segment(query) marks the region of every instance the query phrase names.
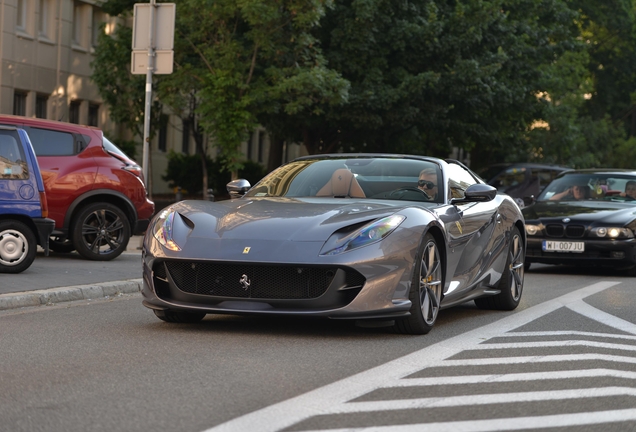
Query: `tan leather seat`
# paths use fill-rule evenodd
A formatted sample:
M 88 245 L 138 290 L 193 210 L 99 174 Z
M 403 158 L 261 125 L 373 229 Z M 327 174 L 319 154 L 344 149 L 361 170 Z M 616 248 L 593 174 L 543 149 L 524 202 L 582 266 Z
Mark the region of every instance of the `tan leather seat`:
M 340 197 L 365 198 L 366 196 L 360 185 L 351 171 L 345 168 L 343 168 L 335 171 L 332 176 L 330 181 L 317 192 L 316 196 L 329 196 Z

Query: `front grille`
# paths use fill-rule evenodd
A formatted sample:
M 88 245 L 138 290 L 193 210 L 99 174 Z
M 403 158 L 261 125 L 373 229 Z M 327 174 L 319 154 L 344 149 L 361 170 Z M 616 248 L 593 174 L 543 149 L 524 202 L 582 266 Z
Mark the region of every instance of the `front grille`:
M 547 236 L 552 237 L 558 237 L 579 238 L 584 236 L 585 231 L 585 227 L 581 225 L 569 225 L 565 226 L 560 224 L 551 224 L 546 226 L 546 232 Z
M 307 266 L 246 264 L 170 261 L 163 262 L 154 267 L 165 267 L 179 290 L 186 293 L 222 297 L 265 299 L 287 299 L 292 300 L 317 298 L 324 294 L 336 275 L 338 268 L 312 267 Z M 365 283 L 365 278 L 355 270 L 347 269 L 344 277 L 346 287 L 360 287 Z M 160 275 L 161 271 L 156 270 L 154 275 Z
M 568 225 L 566 228 L 566 236 L 572 238 L 574 238 L 583 237 L 583 236 L 585 232 L 585 227 L 580 225 Z
M 546 228 L 546 232 L 548 236 L 555 237 L 562 237 L 564 233 L 564 229 L 563 225 L 559 225 L 553 224 L 551 225 L 547 225 Z

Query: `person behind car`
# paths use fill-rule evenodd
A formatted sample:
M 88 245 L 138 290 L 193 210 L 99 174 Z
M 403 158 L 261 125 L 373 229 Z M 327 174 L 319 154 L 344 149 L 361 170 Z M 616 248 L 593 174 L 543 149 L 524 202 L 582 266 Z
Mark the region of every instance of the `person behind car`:
M 418 182 L 418 188 L 427 196 L 429 200 L 436 200 L 438 192 L 438 186 L 437 182 L 438 180 L 437 173 L 435 168 L 426 168 L 420 172 Z
M 636 181 L 631 180 L 627 182 L 625 188 L 625 192 L 621 193 L 620 194 L 621 197 L 626 197 L 627 199 L 636 200 Z
M 559 193 L 554 194 L 549 200 L 584 200 L 590 198 L 590 190 L 589 186 L 585 185 L 574 185 Z

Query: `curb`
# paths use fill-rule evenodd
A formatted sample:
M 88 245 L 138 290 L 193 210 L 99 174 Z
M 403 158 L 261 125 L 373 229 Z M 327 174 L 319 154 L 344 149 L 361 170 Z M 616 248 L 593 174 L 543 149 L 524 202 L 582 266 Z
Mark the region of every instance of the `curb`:
M 88 300 L 113 297 L 125 294 L 141 292 L 142 279 L 136 279 L 66 287 L 62 287 L 40 290 L 12 293 L 0 294 L 0 311 L 19 308 L 46 305 L 52 305 L 58 303 L 82 300 Z

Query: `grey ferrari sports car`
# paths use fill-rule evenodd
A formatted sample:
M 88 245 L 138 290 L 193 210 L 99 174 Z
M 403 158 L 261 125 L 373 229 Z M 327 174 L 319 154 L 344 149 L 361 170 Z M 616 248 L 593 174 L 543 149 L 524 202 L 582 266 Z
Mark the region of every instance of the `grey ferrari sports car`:
M 498 192 L 459 162 L 419 156 L 372 154 L 330 154 L 299 158 L 277 168 L 252 187 L 246 180 L 234 180 L 227 187 L 233 199 L 217 202 L 186 200 L 167 207 L 154 217 L 145 236 L 143 247 L 143 304 L 154 311 L 157 317 L 168 322 L 198 322 L 207 314 L 288 315 L 392 322 L 398 332 L 423 335 L 431 330 L 441 309 L 473 300 L 481 308 L 512 310 L 518 306 L 523 290 L 526 232 L 519 206 L 508 196 Z

